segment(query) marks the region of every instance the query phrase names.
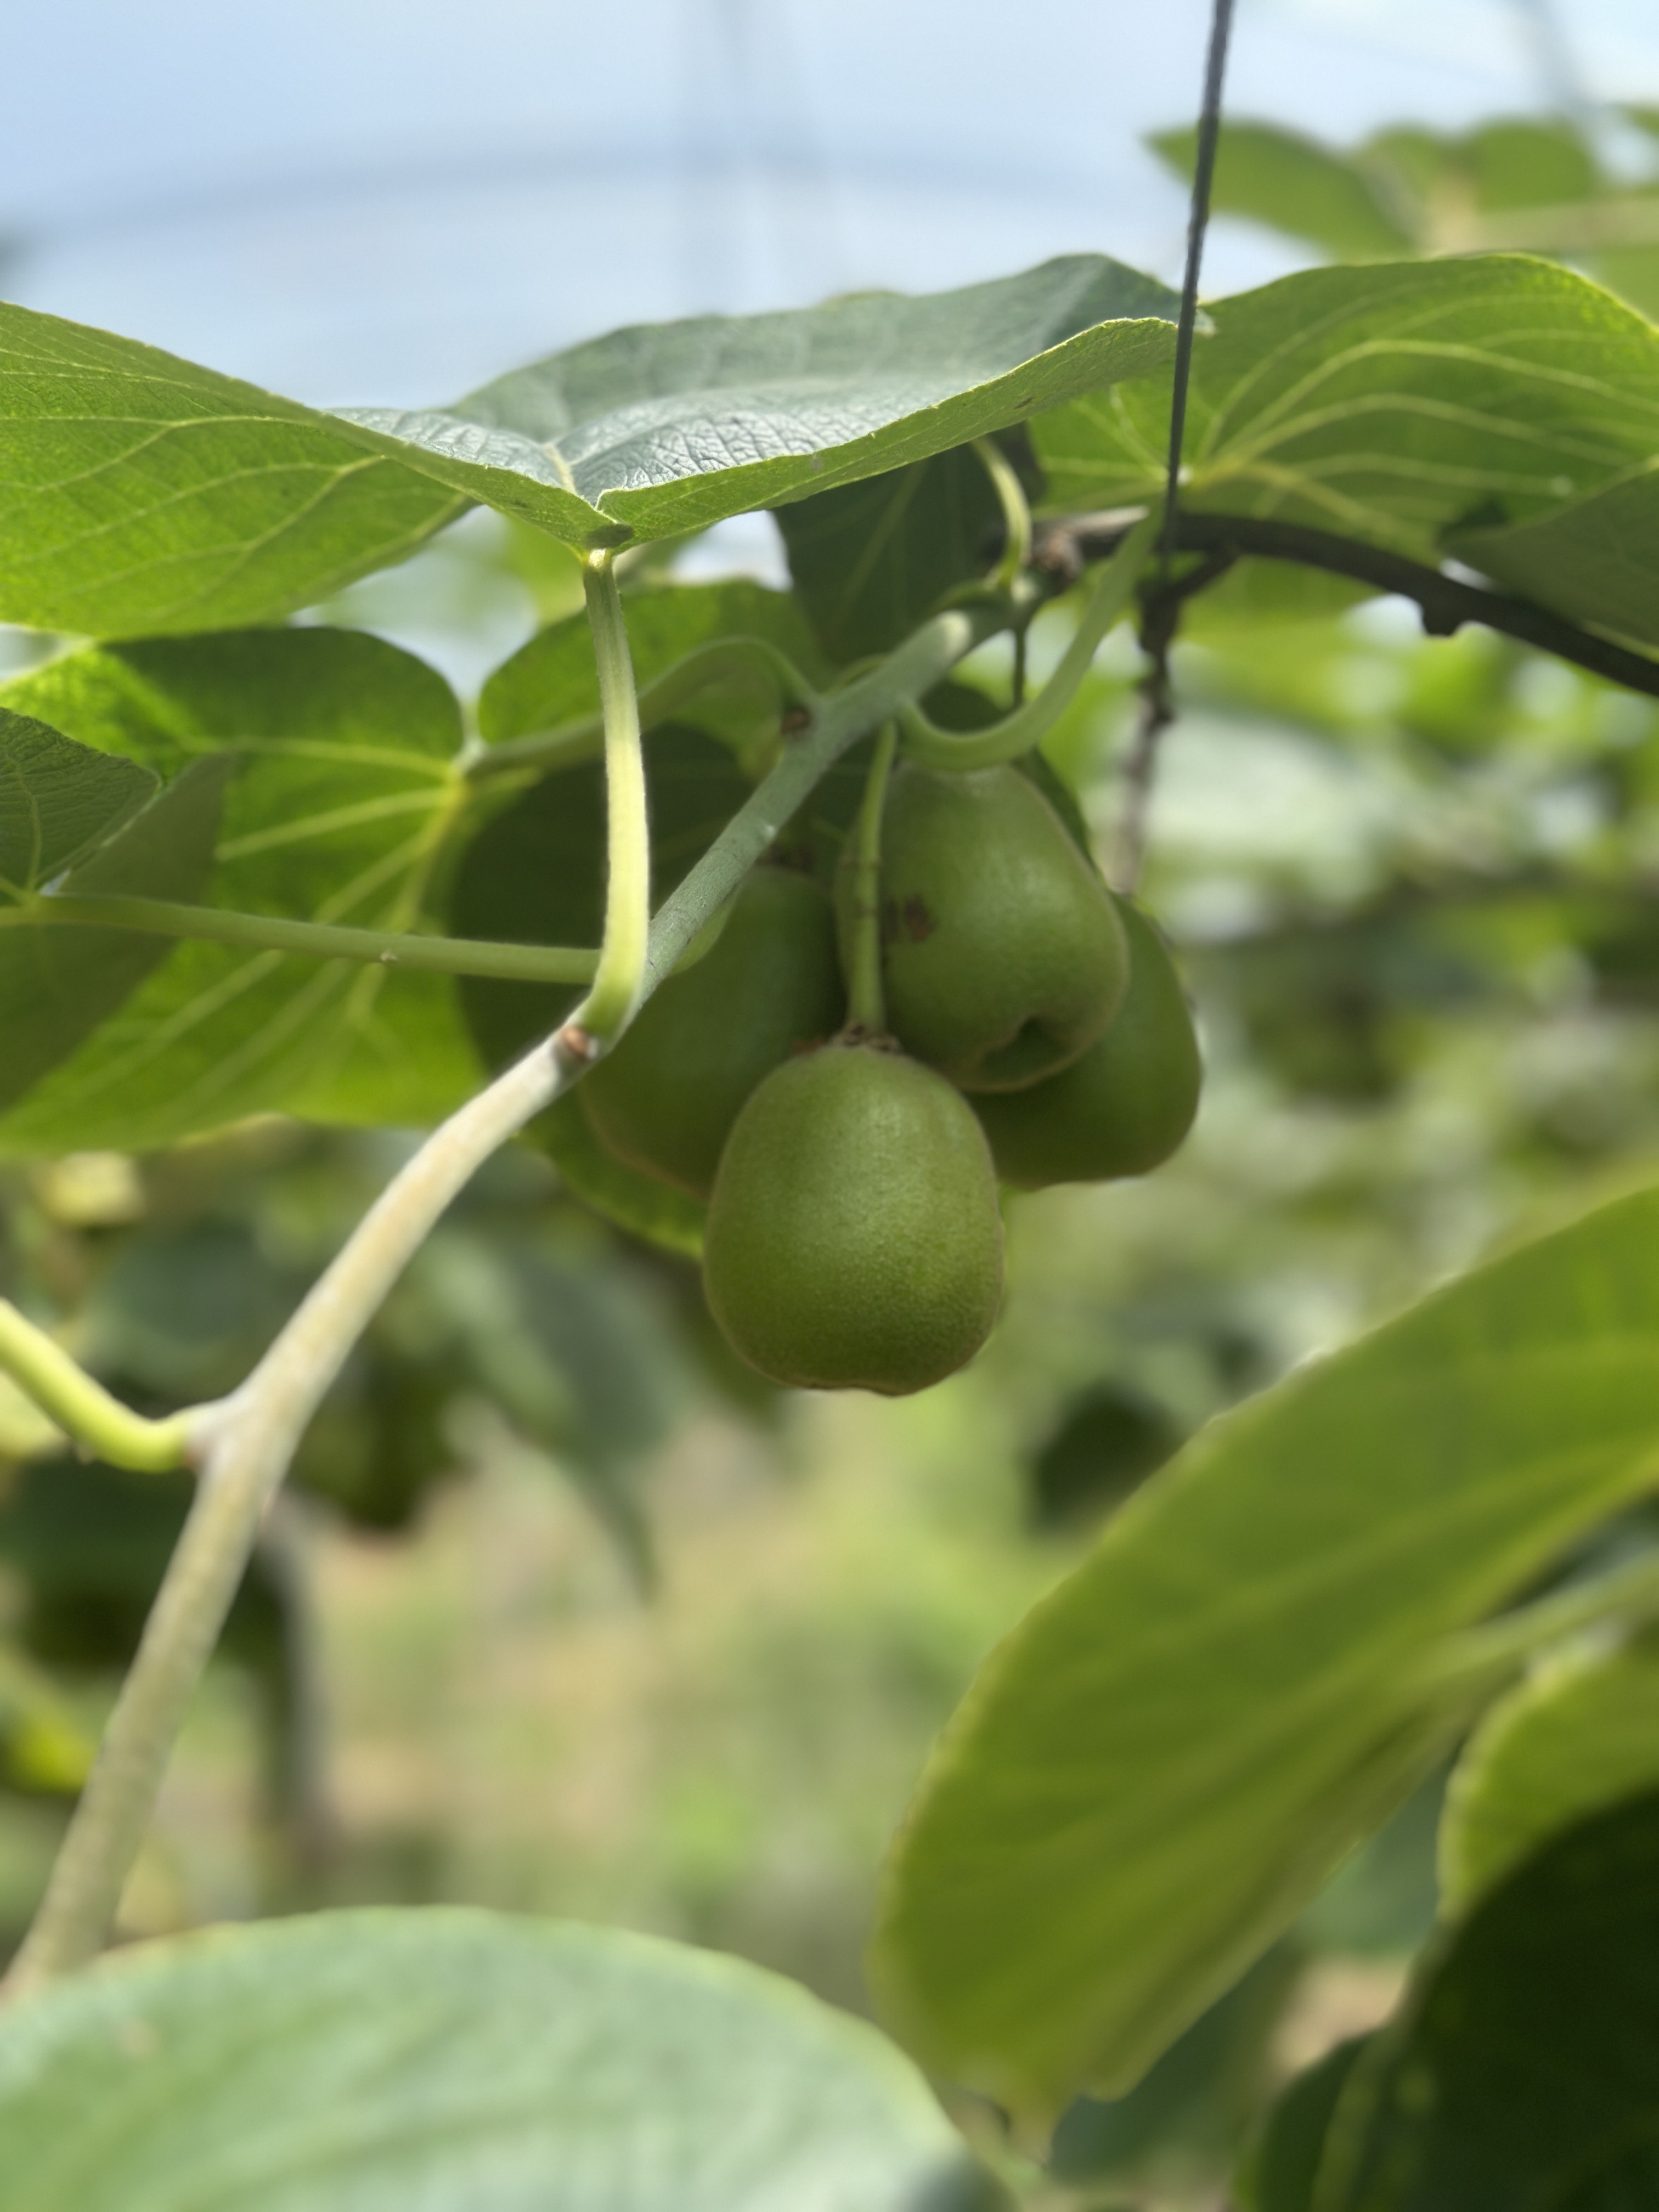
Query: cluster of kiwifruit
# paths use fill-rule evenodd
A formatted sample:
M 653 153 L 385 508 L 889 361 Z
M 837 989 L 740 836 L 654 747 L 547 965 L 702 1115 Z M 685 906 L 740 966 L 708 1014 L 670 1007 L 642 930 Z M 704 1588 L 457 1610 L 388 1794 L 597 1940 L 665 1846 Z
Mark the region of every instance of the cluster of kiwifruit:
M 844 861 L 836 901 L 809 872 L 768 862 L 749 877 L 713 950 L 659 988 L 618 1047 L 580 1087 L 592 1131 L 615 1157 L 708 1203 L 703 1271 L 708 1304 L 736 1352 L 781 1384 L 909 1393 L 944 1377 L 973 1357 L 994 1324 L 1003 1285 L 1000 1182 L 1024 1188 L 1141 1174 L 1166 1159 L 1185 1137 L 1197 1108 L 1198 1051 L 1180 981 L 1156 928 L 1133 903 L 1111 893 L 1037 783 L 1013 766 L 945 773 L 902 762 L 890 781 L 882 825 L 878 902 L 887 1032 L 872 1036 L 847 1023 L 841 948 L 849 941 L 852 871 Z

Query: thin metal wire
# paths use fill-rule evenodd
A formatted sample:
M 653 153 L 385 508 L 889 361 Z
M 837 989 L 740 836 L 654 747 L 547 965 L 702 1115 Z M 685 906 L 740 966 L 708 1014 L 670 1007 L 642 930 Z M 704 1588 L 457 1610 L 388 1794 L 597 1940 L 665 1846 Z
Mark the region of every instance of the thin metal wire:
M 1234 0 L 1213 0 L 1190 207 L 1187 258 L 1178 318 L 1164 520 L 1160 550 L 1161 564 L 1166 570 L 1175 551 L 1176 512 L 1201 261 L 1209 212 Z

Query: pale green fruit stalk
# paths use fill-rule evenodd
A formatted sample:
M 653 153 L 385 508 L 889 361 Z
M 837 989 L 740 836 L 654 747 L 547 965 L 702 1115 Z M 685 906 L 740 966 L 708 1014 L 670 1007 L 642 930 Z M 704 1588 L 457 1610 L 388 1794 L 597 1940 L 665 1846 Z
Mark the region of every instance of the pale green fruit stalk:
M 995 1322 L 1002 1286 L 1002 1232 L 995 1179 L 986 1140 L 965 1100 L 939 1076 L 884 1043 L 838 1042 L 779 1067 L 757 1091 L 736 1123 L 720 1164 L 705 1236 L 704 1281 L 711 1310 L 735 1350 L 762 1373 L 783 1385 L 908 1394 L 942 1379 L 973 1357 Z

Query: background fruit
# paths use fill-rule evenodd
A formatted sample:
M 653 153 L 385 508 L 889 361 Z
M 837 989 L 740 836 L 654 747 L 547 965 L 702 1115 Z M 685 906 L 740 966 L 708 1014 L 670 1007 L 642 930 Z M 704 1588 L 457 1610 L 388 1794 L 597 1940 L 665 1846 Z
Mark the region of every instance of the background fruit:
M 1098 1181 L 1146 1173 L 1169 1158 L 1184 1139 L 1196 1114 L 1201 1076 L 1197 1042 L 1179 977 L 1156 926 L 1129 901 L 1117 902 L 1131 952 L 1131 977 L 1121 1007 L 1105 1034 L 1063 1072 L 1020 1092 L 977 1097 L 974 1102 L 1002 1180 L 1024 1189 L 1064 1182 Z
M 906 763 L 892 778 L 884 825 L 882 892 L 889 1024 L 907 1048 L 969 1091 L 1014 1090 L 1064 1067 L 1103 1033 L 1120 1004 L 1128 978 L 1125 939 L 1109 895 L 1044 796 L 1030 780 L 1007 766 L 962 774 L 930 771 Z
M 920 1389 L 961 1367 L 979 1348 L 996 1319 L 1002 1280 L 1002 1231 L 994 1177 L 983 1134 L 965 1102 L 941 1077 L 890 1048 L 837 1042 L 776 1069 L 744 1108 L 722 1158 L 708 1217 L 703 1271 L 710 1307 L 735 1350 L 774 1381 L 800 1387 L 862 1388 L 895 1395 Z
M 725 1139 L 745 1101 L 768 1073 L 804 1044 L 822 1040 L 839 1028 L 844 1011 L 830 900 L 816 881 L 796 871 L 769 866 L 755 869 L 738 891 L 730 919 L 714 948 L 692 969 L 664 982 L 615 1051 L 595 1068 L 577 1091 L 596 1135 L 624 1163 L 701 1198 L 709 1196 Z

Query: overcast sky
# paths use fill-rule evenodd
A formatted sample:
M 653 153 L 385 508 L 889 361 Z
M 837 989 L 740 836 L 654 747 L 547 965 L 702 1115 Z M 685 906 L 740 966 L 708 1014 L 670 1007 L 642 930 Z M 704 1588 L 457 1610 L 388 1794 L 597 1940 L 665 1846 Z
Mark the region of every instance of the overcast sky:
M 1024 10 L 963 0 L 56 0 L 11 13 L 4 33 L 9 105 L 0 153 L 0 228 L 17 240 L 3 289 L 27 303 L 131 333 L 319 402 L 438 402 L 518 362 L 618 322 L 702 310 L 793 304 L 856 285 L 930 289 L 1006 271 L 1060 252 L 1096 247 L 1170 277 L 1180 264 L 1182 199 L 1138 143 L 1143 131 L 1191 115 L 1200 69 L 1208 0 L 1047 0 Z M 1447 123 L 1543 106 L 1561 89 L 1537 32 L 1539 0 L 1240 0 L 1229 105 L 1343 138 L 1402 117 Z M 1586 90 L 1659 103 L 1659 6 L 1655 0 L 1556 0 Z M 1282 248 L 1235 225 L 1216 235 L 1208 289 L 1232 289 L 1291 265 Z

